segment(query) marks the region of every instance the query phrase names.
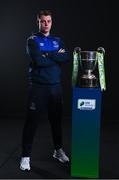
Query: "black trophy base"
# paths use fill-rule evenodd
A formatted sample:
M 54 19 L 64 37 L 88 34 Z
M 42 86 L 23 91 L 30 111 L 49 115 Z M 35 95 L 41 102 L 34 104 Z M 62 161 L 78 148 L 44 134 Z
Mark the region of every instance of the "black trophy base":
M 80 86 L 80 87 L 85 88 L 97 88 L 98 86 L 97 79 L 96 78 L 90 79 L 86 78 L 82 78 L 81 80 L 80 78 L 80 84 L 79 82 Z

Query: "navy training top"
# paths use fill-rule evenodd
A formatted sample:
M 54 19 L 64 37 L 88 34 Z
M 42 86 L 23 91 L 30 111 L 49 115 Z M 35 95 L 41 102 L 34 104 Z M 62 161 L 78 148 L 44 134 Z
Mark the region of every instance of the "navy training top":
M 64 47 L 64 44 L 61 38 L 52 36 L 51 35 L 47 36 L 45 36 L 41 33 L 39 32 L 30 36 L 27 40 L 27 52 L 30 57 L 29 72 L 29 78 L 30 82 L 36 83 L 39 84 L 48 84 L 50 85 L 55 84 L 59 84 L 61 81 L 61 65 L 69 60 L 69 54 L 68 50 Z M 58 52 L 62 47 L 65 51 L 64 53 L 60 53 Z

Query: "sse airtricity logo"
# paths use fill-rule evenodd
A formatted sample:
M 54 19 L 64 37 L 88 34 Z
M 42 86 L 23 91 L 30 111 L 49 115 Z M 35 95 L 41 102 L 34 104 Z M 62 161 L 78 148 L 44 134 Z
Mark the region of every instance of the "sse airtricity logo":
M 77 108 L 81 110 L 94 110 L 96 107 L 96 100 L 94 99 L 78 99 L 77 104 Z

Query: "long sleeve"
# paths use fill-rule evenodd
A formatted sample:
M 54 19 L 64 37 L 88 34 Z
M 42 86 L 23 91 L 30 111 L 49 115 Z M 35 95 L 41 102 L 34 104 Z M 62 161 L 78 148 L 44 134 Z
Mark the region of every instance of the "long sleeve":
M 63 65 L 63 63 L 67 62 L 69 57 L 68 52 L 65 48 L 63 43 L 59 37 L 55 37 L 50 35 L 49 36 L 45 36 L 41 33 L 35 33 L 27 39 L 27 53 L 30 57 L 29 60 L 31 60 L 29 64 L 29 72 L 30 78 L 34 83 L 47 84 L 57 84 L 61 82 L 61 65 Z M 64 49 L 64 52 L 60 53 L 59 51 L 60 49 Z
M 42 67 L 47 66 L 52 66 L 56 64 L 56 63 L 55 61 L 51 61 L 53 60 L 46 55 L 45 54 L 44 52 L 40 51 L 40 50 L 37 44 L 34 40 L 35 39 L 28 39 L 27 42 L 27 52 L 30 57 L 31 57 L 32 61 L 32 63 L 38 66 L 44 66 Z
M 63 63 L 67 62 L 70 58 L 70 56 L 68 50 L 66 49 L 64 44 L 62 40 L 60 40 L 59 46 L 60 44 L 59 49 L 63 49 L 66 51 L 62 53 L 61 53 L 57 51 L 51 52 L 49 53 L 49 57 L 53 59 L 51 60 L 53 60 L 58 63 Z

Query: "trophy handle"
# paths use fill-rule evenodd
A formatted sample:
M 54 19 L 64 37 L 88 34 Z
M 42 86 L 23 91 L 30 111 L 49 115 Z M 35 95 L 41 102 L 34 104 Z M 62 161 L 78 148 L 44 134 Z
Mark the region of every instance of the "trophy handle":
M 97 50 L 98 54 L 97 55 L 98 61 L 98 65 L 99 79 L 100 83 L 101 91 L 106 90 L 106 85 L 105 74 L 104 59 L 105 49 L 103 47 L 99 47 Z
M 80 47 L 76 47 L 75 46 L 74 51 L 78 53 L 79 52 L 81 52 L 81 48 Z
M 105 49 L 102 47 L 98 47 L 97 50 L 98 52 L 103 53 L 104 56 L 105 53 Z

